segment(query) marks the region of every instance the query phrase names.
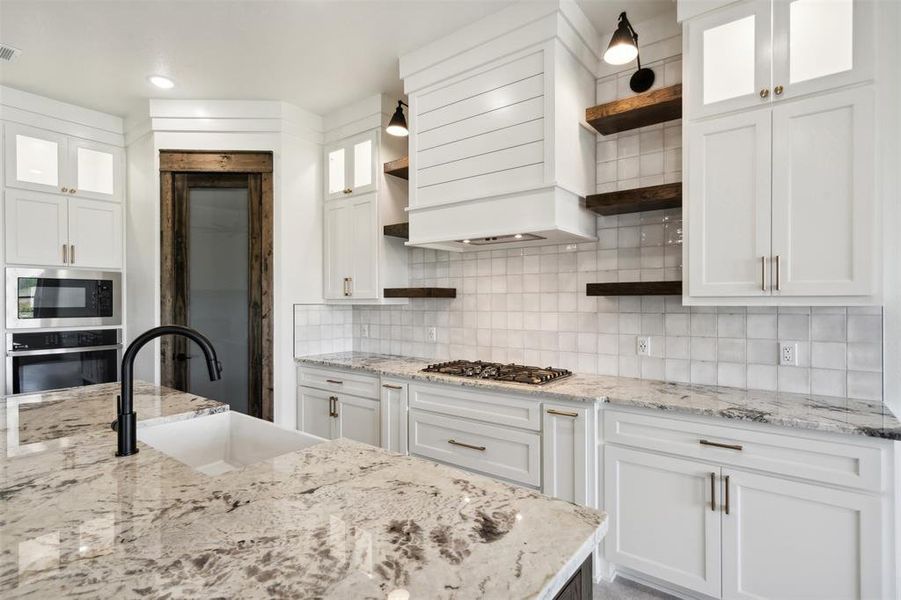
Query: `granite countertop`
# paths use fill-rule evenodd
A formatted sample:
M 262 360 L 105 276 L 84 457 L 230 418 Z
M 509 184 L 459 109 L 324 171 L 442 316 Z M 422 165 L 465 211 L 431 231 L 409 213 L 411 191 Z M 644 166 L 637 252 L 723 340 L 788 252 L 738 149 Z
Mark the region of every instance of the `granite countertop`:
M 108 428 L 115 410 L 116 386 L 102 385 L 31 396 L 16 396 L 0 401 L 0 468 L 4 474 L 0 490 L 0 596 L 5 598 L 90 597 L 297 597 L 446 598 L 551 597 L 594 549 L 606 531 L 606 514 L 445 466 L 347 440 L 326 442 L 215 477 L 206 476 L 142 443 L 140 453 L 124 459 L 115 458 L 116 435 Z M 228 407 L 194 396 L 141 384 L 136 389 L 136 410 L 142 426 L 222 411 Z
M 821 431 L 901 440 L 901 423 L 883 402 L 833 397 L 771 392 L 712 386 L 680 384 L 630 378 L 579 374 L 540 385 L 535 385 L 464 378 L 420 371 L 435 360 L 361 352 L 343 352 L 296 358 L 299 363 L 315 366 L 347 368 L 390 376 L 538 396 L 542 398 L 581 402 L 603 402 L 611 405 L 654 409 Z

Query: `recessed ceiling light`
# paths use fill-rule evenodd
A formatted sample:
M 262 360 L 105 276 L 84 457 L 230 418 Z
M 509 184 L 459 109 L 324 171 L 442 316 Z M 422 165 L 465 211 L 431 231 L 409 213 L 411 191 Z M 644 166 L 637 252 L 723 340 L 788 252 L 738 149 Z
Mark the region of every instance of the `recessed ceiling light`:
M 461 241 L 463 242 L 461 243 L 467 244 L 471 243 L 469 239 L 465 239 Z
M 516 239 L 522 239 L 523 237 L 523 235 L 521 234 L 515 234 L 514 237 Z
M 174 87 L 174 82 L 170 79 L 166 77 L 158 75 L 148 77 L 148 80 L 154 85 L 159 88 L 164 89 L 170 89 Z

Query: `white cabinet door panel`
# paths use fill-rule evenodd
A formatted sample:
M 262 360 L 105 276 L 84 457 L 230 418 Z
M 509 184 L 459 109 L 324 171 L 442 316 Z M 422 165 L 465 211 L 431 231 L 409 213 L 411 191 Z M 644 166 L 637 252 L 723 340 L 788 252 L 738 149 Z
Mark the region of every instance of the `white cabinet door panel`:
M 5 217 L 6 261 L 11 264 L 62 266 L 67 264 L 67 253 L 64 247 L 68 241 L 68 198 L 58 195 L 8 188 L 5 194 Z
M 875 174 L 875 144 L 873 91 L 868 87 L 826 94 L 776 106 L 773 111 L 773 256 L 779 260 L 777 295 L 823 296 L 836 295 L 866 295 L 872 293 L 877 263 L 876 245 Z
M 380 420 L 379 401 L 347 395 L 339 395 L 336 409 L 337 437 L 343 437 L 375 446 L 380 446 Z
M 349 200 L 350 219 L 347 248 L 350 254 L 350 295 L 354 298 L 378 298 L 379 294 L 378 285 L 378 240 L 376 236 L 381 234 L 378 225 L 378 214 L 376 193 L 363 196 L 355 196 Z
M 117 269 L 122 267 L 122 208 L 121 204 L 72 197 L 68 201 L 68 234 L 70 249 L 70 264 L 80 268 L 108 268 Z
M 771 113 L 768 109 L 685 124 L 688 158 L 687 213 L 689 296 L 761 296 L 770 294 L 769 274 L 766 268 L 770 251 L 770 183 L 771 179 L 770 138 Z
M 337 401 L 335 394 L 325 391 L 299 386 L 297 390 L 297 421 L 296 426 L 298 430 L 327 439 L 334 439 L 337 434 L 335 421 L 331 414 L 332 407 Z
M 686 118 L 691 119 L 769 103 L 772 95 L 767 92 L 762 98 L 760 90 L 769 90 L 771 77 L 770 43 L 771 27 L 770 1 L 753 0 L 735 4 L 688 21 L 686 34 L 685 57 L 687 55 Z
M 69 183 L 66 170 L 68 136 L 57 133 L 8 122 L 5 126 L 5 180 L 8 187 L 55 193 L 63 193 L 63 187 L 68 191 Z
M 350 277 L 350 249 L 349 245 L 350 211 L 350 206 L 347 199 L 340 199 L 326 202 L 324 220 L 324 295 L 326 299 L 336 299 L 345 297 L 345 278 Z
M 690 461 L 611 446 L 605 448 L 605 508 L 611 520 L 606 542 L 606 560 L 702 593 L 719 597 L 721 580 L 721 534 L 719 467 L 699 462 Z
M 869 79 L 873 76 L 874 54 L 874 12 L 877 2 L 866 0 L 782 0 L 773 3 L 773 82 L 775 99 L 782 97 L 792 97 L 833 88 Z M 778 93 L 777 86 L 781 86 L 782 92 Z
M 589 505 L 593 501 L 589 489 L 590 481 L 588 461 L 590 446 L 588 423 L 591 412 L 588 408 L 576 408 L 560 405 L 553 405 L 545 403 L 543 415 L 543 475 L 542 492 L 547 495 L 582 505 Z
M 407 384 L 399 380 L 382 379 L 381 388 L 380 408 L 381 446 L 385 449 L 403 454 L 408 454 L 407 432 L 408 428 L 408 407 Z
M 826 598 L 833 599 L 884 598 L 881 582 L 882 568 L 880 502 L 878 497 L 733 470 L 724 470 L 722 475 L 729 477 L 729 514 L 723 513 L 723 598 L 749 600 L 769 598 Z
M 77 138 L 68 138 L 68 167 L 70 171 L 68 179 L 77 196 L 102 200 L 115 201 L 121 200 L 124 186 L 122 166 L 125 152 L 120 148 Z

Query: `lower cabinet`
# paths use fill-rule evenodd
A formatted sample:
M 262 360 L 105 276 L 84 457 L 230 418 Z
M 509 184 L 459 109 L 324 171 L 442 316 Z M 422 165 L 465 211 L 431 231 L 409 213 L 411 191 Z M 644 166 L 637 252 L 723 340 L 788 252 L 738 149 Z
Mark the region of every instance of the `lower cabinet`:
M 403 380 L 395 380 L 382 378 L 380 394 L 380 410 L 381 444 L 384 449 L 403 454 L 408 454 L 408 386 Z
M 606 558 L 611 562 L 688 589 L 724 599 L 801 598 L 857 599 L 885 597 L 882 582 L 882 514 L 879 496 L 755 473 L 695 460 L 689 460 L 609 445 L 605 451 L 605 507 L 612 521 L 606 541 Z
M 543 463 L 542 492 L 546 495 L 588 506 L 594 506 L 590 474 L 592 449 L 594 441 L 589 428 L 589 420 L 593 415 L 593 408 L 558 405 L 545 403 L 543 407 L 542 423 L 543 429 L 542 443 Z
M 380 428 L 379 401 L 365 398 L 301 386 L 298 390 L 297 429 L 327 439 L 333 439 L 342 437 L 377 446 L 380 446 Z

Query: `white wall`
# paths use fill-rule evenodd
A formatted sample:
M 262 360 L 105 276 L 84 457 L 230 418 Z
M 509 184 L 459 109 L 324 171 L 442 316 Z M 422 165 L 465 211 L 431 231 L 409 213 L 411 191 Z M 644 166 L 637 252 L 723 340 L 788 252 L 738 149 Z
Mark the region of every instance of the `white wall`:
M 279 101 L 186 101 L 150 100 L 147 120 L 132 125 L 131 132 L 147 132 L 151 140 L 150 161 L 142 134 L 129 135 L 129 167 L 140 172 L 140 189 L 132 185 L 129 191 L 129 211 L 135 218 L 129 218 L 130 246 L 128 269 L 142 279 L 129 284 L 135 295 L 129 326 L 132 333 L 159 323 L 159 151 L 165 149 L 273 151 L 274 211 L 273 317 L 274 337 L 274 410 L 276 423 L 291 427 L 295 424 L 295 381 L 293 355 L 293 303 L 321 301 L 322 264 L 321 213 L 321 118 Z M 159 382 L 159 353 L 156 345 L 147 351 L 136 372 L 140 377 Z

